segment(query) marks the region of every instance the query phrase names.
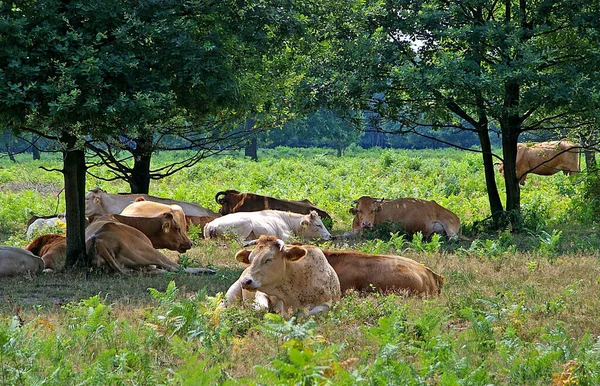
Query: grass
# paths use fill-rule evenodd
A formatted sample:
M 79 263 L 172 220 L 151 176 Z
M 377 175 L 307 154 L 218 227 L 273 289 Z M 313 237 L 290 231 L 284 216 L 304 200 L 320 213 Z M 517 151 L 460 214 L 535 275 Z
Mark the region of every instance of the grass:
M 329 248 L 351 248 L 373 253 L 395 253 L 417 260 L 445 276 L 446 283 L 438 299 L 407 298 L 401 294 L 348 294 L 325 316 L 309 317 L 300 313 L 289 320 L 243 305 L 225 309 L 219 306 L 224 292 L 245 267 L 233 258 L 240 246 L 194 239 L 194 246 L 183 258 L 169 251 L 169 256 L 191 265 L 210 266 L 218 271 L 213 277 L 172 274 L 123 276 L 96 271 L 89 274 L 69 273 L 0 279 L 0 384 L 246 384 L 440 384 L 541 384 L 600 385 L 600 263 L 598 224 L 579 222 L 573 201 L 580 192 L 571 179 L 558 175 L 548 178 L 532 176 L 523 191 L 528 231 L 522 234 L 478 231 L 462 242 L 401 240 L 360 240 L 323 244 Z M 216 158 L 153 186 L 152 193 L 194 201 L 215 210 L 214 195 L 220 189 L 232 188 L 290 198 L 308 198 L 333 215 L 336 235 L 350 228 L 349 201 L 363 194 L 393 198 L 408 194 L 433 199 L 457 212 L 466 228 L 487 215 L 485 193 L 481 185 L 481 168 L 475 156 L 454 152 L 354 151 L 341 160 L 317 150 L 277 149 L 254 164 L 239 157 Z M 26 162 L 18 167 L 0 160 L 3 243 L 24 246 L 24 223 L 31 209 L 41 214 L 53 213 L 59 183 Z M 111 192 L 127 190 L 122 184 L 109 185 L 91 180 L 89 186 L 99 185 Z

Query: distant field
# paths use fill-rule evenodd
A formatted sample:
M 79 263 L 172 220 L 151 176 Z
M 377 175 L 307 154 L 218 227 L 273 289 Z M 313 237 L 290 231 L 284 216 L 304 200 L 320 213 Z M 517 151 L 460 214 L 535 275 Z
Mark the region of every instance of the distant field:
M 233 189 L 292 199 L 308 199 L 333 215 L 335 235 L 351 230 L 350 202 L 363 195 L 390 198 L 409 196 L 435 200 L 459 215 L 470 241 L 368 240 L 323 245 L 332 248 L 351 248 L 374 253 L 393 253 L 413 258 L 445 276 L 447 282 L 439 298 L 425 300 L 394 295 L 350 295 L 337 304 L 328 315 L 314 318 L 299 314 L 289 322 L 244 305 L 223 310 L 219 305 L 222 294 L 244 269 L 233 257 L 239 245 L 200 240 L 193 234 L 194 246 L 183 258 L 186 264 L 214 267 L 218 274 L 211 276 L 162 275 L 158 276 L 68 273 L 0 279 L 0 384 L 191 384 L 373 384 L 506 385 L 539 384 L 600 385 L 600 240 L 598 224 L 580 221 L 579 176 L 529 176 L 521 194 L 528 232 L 516 235 L 508 231 L 487 232 L 473 225 L 489 216 L 480 155 L 452 150 L 420 151 L 352 150 L 339 159 L 329 150 L 280 148 L 259 153 L 259 163 L 235 155 L 211 159 L 164 180 L 152 182 L 150 194 L 194 202 L 217 211 L 214 195 L 220 190 Z M 61 168 L 59 158 L 31 161 L 20 155 L 18 165 L 0 158 L 0 243 L 25 246 L 25 223 L 30 214 L 51 214 L 64 209 L 61 174 L 42 171 L 39 167 Z M 88 188 L 99 186 L 111 193 L 128 191 L 128 185 L 89 179 Z M 154 162 L 165 164 L 179 155 L 161 153 Z M 501 193 L 504 182 L 497 176 Z M 171 252 L 173 259 L 183 259 Z

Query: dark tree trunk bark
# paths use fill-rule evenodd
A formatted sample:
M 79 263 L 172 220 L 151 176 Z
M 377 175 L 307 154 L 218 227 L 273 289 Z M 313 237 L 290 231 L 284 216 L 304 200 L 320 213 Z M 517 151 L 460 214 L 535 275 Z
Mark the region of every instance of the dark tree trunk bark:
M 130 151 L 134 158 L 134 164 L 129 181 L 131 193 L 149 194 L 151 160 L 153 150 L 152 143 L 152 134 L 145 134 L 136 138 L 136 148 L 131 150 Z
M 77 266 L 86 268 L 92 266 L 86 253 L 85 246 L 85 186 L 86 168 L 84 150 L 75 148 L 77 138 L 70 134 L 64 132 L 61 138 L 61 142 L 66 145 L 66 149 L 63 153 L 64 161 L 64 167 L 63 171 L 65 191 L 66 209 L 67 236 L 66 259 L 66 267 L 71 268 Z
M 13 154 L 8 144 L 5 144 L 5 148 L 10 160 L 16 163 L 16 159 L 15 159 Z
M 510 81 L 505 84 L 504 111 L 500 120 L 500 125 L 502 133 L 502 139 L 504 163 L 504 175 L 506 187 L 506 210 L 511 217 L 511 222 L 520 218 L 520 191 L 519 178 L 522 176 L 516 176 L 516 166 L 517 144 L 521 126 L 521 120 L 518 114 L 518 110 L 520 95 L 520 87 L 515 81 Z
M 587 150 L 587 148 L 584 152 L 586 163 L 586 168 L 589 170 L 595 170 L 597 167 L 595 152 L 594 150 Z
M 41 158 L 40 153 L 36 146 L 35 147 L 36 140 L 35 142 L 35 137 L 33 134 L 31 140 L 32 140 L 32 144 L 31 149 L 33 160 L 40 160 Z
M 504 211 L 495 179 L 495 172 L 494 163 L 488 129 L 486 124 L 478 128 L 478 134 L 481 146 L 487 192 L 494 226 L 498 226 L 501 219 L 503 211 Z
M 254 161 L 258 161 L 257 148 L 257 139 L 254 135 L 251 140 L 250 144 L 245 147 L 245 153 L 244 151 L 245 156 L 250 157 Z M 253 129 L 256 122 L 253 118 L 246 118 L 244 128 L 245 131 L 248 132 Z

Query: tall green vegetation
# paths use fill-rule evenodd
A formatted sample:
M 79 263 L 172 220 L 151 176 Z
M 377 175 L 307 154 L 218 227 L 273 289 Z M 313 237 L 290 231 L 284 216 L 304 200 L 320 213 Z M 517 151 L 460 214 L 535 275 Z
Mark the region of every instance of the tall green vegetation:
M 302 63 L 305 76 L 302 90 L 317 103 L 376 112 L 384 119 L 401 124 L 391 132 L 417 132 L 423 127 L 456 129 L 476 133 L 480 141 L 490 208 L 495 220 L 499 220 L 503 212 L 518 213 L 521 209 L 521 195 L 515 172 L 517 141 L 522 133 L 540 130 L 572 131 L 595 118 L 599 110 L 597 61 L 598 41 L 598 22 L 599 2 L 562 1 L 556 2 L 495 1 L 481 0 L 462 2 L 400 0 L 396 1 L 355 2 L 343 6 L 338 2 L 329 2 L 318 9 L 310 8 L 306 17 L 315 23 L 307 23 L 307 34 L 313 43 L 312 60 Z M 506 201 L 503 205 L 494 176 L 494 158 L 504 161 Z M 490 144 L 491 124 L 500 128 L 503 148 L 502 156 L 493 154 Z

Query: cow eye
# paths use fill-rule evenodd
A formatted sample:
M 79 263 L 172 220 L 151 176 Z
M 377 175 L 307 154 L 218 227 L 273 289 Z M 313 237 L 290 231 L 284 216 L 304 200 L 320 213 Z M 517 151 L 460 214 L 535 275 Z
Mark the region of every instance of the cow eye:
M 264 264 L 267 264 L 271 262 L 272 260 L 272 258 L 267 258 L 266 260 L 265 258 Z

